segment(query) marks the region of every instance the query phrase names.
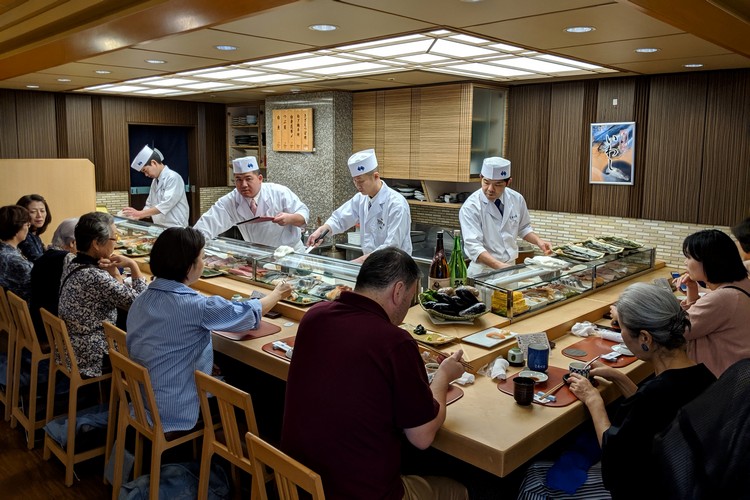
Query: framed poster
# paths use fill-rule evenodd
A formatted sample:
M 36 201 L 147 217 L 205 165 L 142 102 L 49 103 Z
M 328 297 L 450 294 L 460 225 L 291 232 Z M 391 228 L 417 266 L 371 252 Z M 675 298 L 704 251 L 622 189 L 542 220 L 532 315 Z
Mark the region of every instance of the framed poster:
M 313 108 L 301 108 L 299 109 L 276 109 L 272 111 L 273 121 L 273 150 L 284 152 L 310 152 L 314 151 L 313 142 Z
M 634 185 L 635 129 L 635 122 L 617 122 L 615 123 L 592 123 L 590 135 L 590 184 Z

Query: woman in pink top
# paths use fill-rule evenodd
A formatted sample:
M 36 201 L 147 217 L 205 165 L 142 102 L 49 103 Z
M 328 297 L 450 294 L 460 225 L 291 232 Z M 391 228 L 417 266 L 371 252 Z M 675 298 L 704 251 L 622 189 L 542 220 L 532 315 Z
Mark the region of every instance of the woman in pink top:
M 688 355 L 698 363 L 703 363 L 718 377 L 730 366 L 740 359 L 750 358 L 750 279 L 731 237 L 720 231 L 711 229 L 697 232 L 687 237 L 683 244 L 687 273 L 676 281 L 687 286 L 687 296 L 682 305 L 689 313 L 692 328 L 684 335 L 688 342 Z M 704 281 L 711 292 L 699 298 L 697 281 Z

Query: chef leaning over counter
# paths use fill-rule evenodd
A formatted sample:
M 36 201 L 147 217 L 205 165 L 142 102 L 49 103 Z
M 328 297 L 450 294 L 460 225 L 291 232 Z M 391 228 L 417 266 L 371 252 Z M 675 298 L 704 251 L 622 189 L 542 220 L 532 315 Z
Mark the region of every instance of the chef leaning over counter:
M 199 219 L 194 228 L 202 232 L 207 239 L 213 239 L 236 224 L 245 241 L 276 247 L 283 245 L 291 247 L 298 251 L 305 251 L 301 239 L 301 227 L 306 225 L 309 218 L 309 209 L 290 188 L 274 183 L 264 183 L 255 157 L 249 156 L 233 160 L 233 169 L 236 188 L 221 198 Z M 272 220 L 257 222 L 246 222 L 257 217 L 271 217 Z
M 510 160 L 499 157 L 491 157 L 484 160 L 481 171 L 481 188 L 468 197 L 458 213 L 464 241 L 464 250 L 471 260 L 467 275 L 474 276 L 496 269 L 513 265 L 518 254 L 517 236 L 537 246 L 546 254 L 552 253 L 551 244 L 534 233 L 526 203 L 522 195 L 508 187 L 512 181 Z
M 164 156 L 158 149 L 146 145 L 138 154 L 131 164 L 131 168 L 143 174 L 147 177 L 153 179 L 145 205 L 143 210 L 137 210 L 132 207 L 123 208 L 123 213 L 126 217 L 140 219 L 151 216 L 155 224 L 167 227 L 186 227 L 188 223 L 189 208 L 185 190 L 185 184 L 180 174 L 170 169 L 167 165 L 163 164 Z
M 314 245 L 318 237 L 328 229 L 332 234 L 339 234 L 360 223 L 362 233 L 361 238 L 362 256 L 353 262 L 363 262 L 371 252 L 390 246 L 397 247 L 411 255 L 412 246 L 410 234 L 411 224 L 411 216 L 409 206 L 404 196 L 391 188 L 380 178 L 377 159 L 373 148 L 352 154 L 348 161 L 348 167 L 358 193 L 338 208 L 323 225 L 310 235 L 307 245 Z

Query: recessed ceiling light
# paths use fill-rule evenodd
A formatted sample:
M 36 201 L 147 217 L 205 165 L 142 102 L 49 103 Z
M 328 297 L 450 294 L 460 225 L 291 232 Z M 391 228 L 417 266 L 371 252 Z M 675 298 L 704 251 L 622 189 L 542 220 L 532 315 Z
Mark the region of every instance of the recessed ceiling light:
M 144 62 L 151 64 L 164 64 L 167 62 L 163 60 L 152 59 L 148 59 Z
M 95 73 L 98 74 L 111 74 L 111 71 L 105 70 L 95 70 Z
M 692 63 L 688 64 L 684 64 L 683 66 L 686 68 L 700 68 L 704 66 L 703 64 L 699 63 Z
M 591 26 L 571 26 L 573 27 L 569 27 L 565 28 L 565 31 L 571 33 L 586 33 L 590 32 L 595 31 L 596 28 Z
M 38 89 L 40 87 L 37 85 L 26 85 L 26 88 L 34 89 Z
M 237 47 L 236 46 L 228 45 L 217 45 L 214 47 L 218 50 L 223 51 L 233 51 L 237 50 Z
M 478 3 L 484 0 L 459 0 L 460 2 L 465 3 Z
M 60 82 L 71 82 L 71 79 L 65 78 L 58 78 L 57 81 Z
M 313 24 L 315 25 L 310 25 L 309 28 L 311 30 L 324 32 L 337 30 L 339 26 L 327 24 Z
M 277 91 L 270 89 L 261 89 L 261 92 L 266 93 L 274 93 Z
M 646 47 L 648 48 L 639 48 L 635 49 L 635 52 L 638 53 L 654 53 L 659 51 L 659 49 L 657 48 L 650 48 Z
M 297 93 L 301 91 L 301 89 L 296 87 L 293 87 L 288 90 L 293 93 Z

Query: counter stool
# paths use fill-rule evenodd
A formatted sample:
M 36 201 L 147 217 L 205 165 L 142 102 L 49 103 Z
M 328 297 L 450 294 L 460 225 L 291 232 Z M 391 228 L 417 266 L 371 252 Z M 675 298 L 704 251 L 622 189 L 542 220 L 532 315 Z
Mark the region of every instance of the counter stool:
M 118 498 L 123 479 L 122 475 L 127 427 L 132 427 L 136 434 L 134 477 L 138 477 L 141 473 L 143 437 L 151 440 L 151 462 L 149 496 L 150 500 L 158 500 L 161 460 L 162 453 L 166 450 L 203 436 L 203 429 L 187 432 L 172 440 L 166 440 L 149 375 L 147 369 L 115 351 L 110 351 L 114 385 L 118 393 L 119 400 L 118 422 L 115 457 L 113 488 L 113 500 Z
M 256 484 L 256 479 L 263 477 L 263 466 L 269 467 L 273 469 L 279 496 L 281 500 L 291 499 L 298 500 L 297 486 L 310 494 L 313 500 L 325 499 L 321 477 L 310 469 L 258 437 L 249 432 L 246 435 L 247 444 L 254 466 L 253 480 Z M 267 495 L 264 485 L 258 482 L 258 487 L 260 495 L 260 500 L 267 500 Z
M 104 445 L 86 451 L 75 453 L 76 422 L 78 407 L 78 394 L 80 388 L 107 380 L 111 378 L 111 374 L 106 374 L 99 376 L 85 379 L 81 377 L 65 322 L 42 307 L 40 311 L 42 320 L 54 357 L 50 362 L 50 372 L 48 387 L 46 422 L 50 422 L 55 417 L 54 413 L 56 378 L 59 373 L 69 378 L 69 397 L 67 413 L 68 426 L 67 431 L 67 443 L 64 448 L 48 434 L 45 434 L 43 458 L 47 461 L 53 453 L 65 466 L 65 485 L 69 487 L 73 484 L 74 465 L 78 463 L 104 454 L 105 449 Z M 100 385 L 100 402 L 102 398 Z
M 207 500 L 212 457 L 214 453 L 224 458 L 232 464 L 232 477 L 237 497 L 241 487 L 236 468 L 237 466 L 250 475 L 254 475 L 252 459 L 248 452 L 243 436 L 246 431 L 258 435 L 258 430 L 251 398 L 249 394 L 200 371 L 196 371 L 195 376 L 204 424 L 204 436 L 198 492 L 199 500 Z M 221 424 L 218 433 L 209 404 L 208 393 L 216 398 Z M 264 483 L 252 481 L 251 499 L 258 499 L 257 484 L 263 484 L 273 478 L 269 475 L 264 475 Z M 240 410 L 244 415 L 244 420 L 238 423 L 236 410 Z
M 0 401 L 4 406 L 4 417 L 5 421 L 9 421 L 11 417 L 13 377 L 13 370 L 15 355 L 15 323 L 11 315 L 5 289 L 0 287 L 0 333 L 6 337 L 6 381 L 5 388 L 0 390 Z
M 51 359 L 51 353 L 44 353 L 37 338 L 27 303 L 21 298 L 8 290 L 7 295 L 10 311 L 16 327 L 15 351 L 12 406 L 11 415 L 11 427 L 15 426 L 16 421 L 27 431 L 27 449 L 33 449 L 35 442 L 35 432 L 44 426 L 46 422 L 44 418 L 36 420 L 37 402 L 37 392 L 39 365 L 42 361 Z M 28 416 L 23 412 L 23 408 L 19 405 L 20 379 L 22 368 L 22 354 L 24 349 L 28 350 L 31 354 L 30 380 L 29 393 Z
M 105 476 L 110 456 L 114 443 L 117 426 L 118 402 L 119 400 L 118 393 L 114 386 L 114 380 L 113 378 L 110 394 L 108 424 L 105 448 Z M 105 321 L 102 323 L 109 352 L 116 351 L 129 358 L 126 342 L 126 332 L 109 322 Z M 106 477 L 102 480 L 106 485 L 108 482 Z

